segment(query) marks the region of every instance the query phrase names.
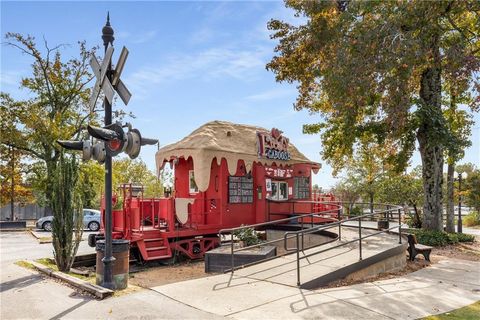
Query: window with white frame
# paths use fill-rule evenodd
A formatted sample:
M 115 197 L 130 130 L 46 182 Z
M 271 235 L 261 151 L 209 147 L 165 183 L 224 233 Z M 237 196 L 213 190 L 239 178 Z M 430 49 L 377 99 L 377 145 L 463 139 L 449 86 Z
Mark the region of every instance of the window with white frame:
M 271 185 L 272 191 L 270 198 L 272 200 L 280 200 L 278 201 L 288 200 L 288 184 L 287 182 L 277 181 L 272 181 Z

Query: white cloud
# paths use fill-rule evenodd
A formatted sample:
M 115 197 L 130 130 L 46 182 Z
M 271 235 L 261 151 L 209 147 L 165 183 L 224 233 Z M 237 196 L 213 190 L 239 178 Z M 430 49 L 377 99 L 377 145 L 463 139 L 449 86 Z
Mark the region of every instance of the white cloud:
M 212 30 L 212 29 L 207 27 L 203 27 L 193 33 L 189 38 L 189 42 L 192 44 L 199 44 L 207 42 L 213 39 L 215 39 L 217 31 Z
M 268 90 L 260 93 L 248 96 L 244 99 L 251 101 L 266 101 L 283 98 L 290 97 L 291 97 L 295 95 L 297 91 L 293 88 L 276 88 L 274 89 Z
M 141 31 L 139 30 L 132 33 L 133 32 L 124 31 L 120 31 L 115 33 L 115 37 L 117 40 L 121 39 L 124 41 L 129 41 L 134 44 L 140 44 L 145 43 L 149 41 L 154 38 L 157 34 L 156 30 L 145 31 Z
M 215 47 L 195 53 L 181 53 L 174 55 L 169 58 L 159 60 L 162 64 L 150 66 L 146 66 L 128 76 L 125 82 L 135 91 L 146 93 L 148 90 L 147 86 L 155 85 L 165 82 L 171 83 L 177 81 L 188 79 L 197 78 L 208 81 L 226 76 L 246 81 L 250 81 L 258 71 L 264 67 L 266 58 L 270 52 L 270 49 L 259 47 L 248 50 L 230 47 Z
M 20 84 L 22 76 L 22 72 L 11 71 L 7 71 L 3 70 L 2 71 L 0 75 L 0 83 L 2 87 L 7 86 L 16 86 L 16 87 L 20 86 Z
M 132 41 L 132 43 L 139 44 L 145 43 L 149 41 L 155 37 L 157 33 L 157 31 L 153 30 L 145 32 L 139 32 L 135 34 L 135 38 Z

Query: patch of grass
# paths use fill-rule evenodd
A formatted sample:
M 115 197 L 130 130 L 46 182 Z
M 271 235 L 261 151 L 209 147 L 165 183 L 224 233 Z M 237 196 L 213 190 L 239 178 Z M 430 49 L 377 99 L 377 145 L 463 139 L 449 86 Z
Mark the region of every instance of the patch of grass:
M 59 271 L 54 260 L 49 258 L 41 258 L 34 261 L 41 264 L 53 270 L 54 271 Z
M 16 261 L 15 264 L 21 267 L 29 269 L 35 269 L 33 265 L 30 263 L 26 261 L 22 260 L 18 261 Z
M 459 319 L 466 320 L 474 320 L 479 319 L 480 311 L 480 300 L 471 305 L 438 315 L 432 315 L 421 319 L 424 320 L 461 320 Z
M 35 261 L 53 270 L 54 271 L 59 271 L 58 267 L 56 265 L 54 260 L 49 258 L 42 258 L 35 260 Z M 87 276 L 80 275 L 72 272 L 69 272 L 65 274 L 67 274 L 76 278 L 87 281 L 91 283 L 95 283 L 95 275 L 87 277 Z
M 40 244 L 45 243 L 50 243 L 52 242 L 52 238 L 50 237 L 39 237 L 41 238 L 37 238 Z

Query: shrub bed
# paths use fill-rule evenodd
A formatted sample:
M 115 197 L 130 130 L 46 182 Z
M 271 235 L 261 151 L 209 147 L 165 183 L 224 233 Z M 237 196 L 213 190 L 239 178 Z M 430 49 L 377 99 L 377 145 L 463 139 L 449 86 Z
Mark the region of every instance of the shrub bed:
M 461 242 L 473 242 L 476 238 L 472 235 L 460 233 L 450 233 L 439 231 L 435 231 L 419 229 L 420 230 L 414 230 L 412 231 L 416 236 L 418 242 L 425 245 L 432 246 L 443 246 L 451 244 L 455 244 Z
M 463 218 L 463 225 L 467 226 L 468 227 L 480 225 L 480 212 L 470 212 L 468 215 Z

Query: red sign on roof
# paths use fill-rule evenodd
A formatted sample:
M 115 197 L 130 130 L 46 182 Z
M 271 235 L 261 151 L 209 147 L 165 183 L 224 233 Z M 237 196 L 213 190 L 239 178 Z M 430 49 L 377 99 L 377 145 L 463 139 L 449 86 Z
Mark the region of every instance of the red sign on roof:
M 258 154 L 259 158 L 264 158 L 276 160 L 280 160 L 287 161 L 291 158 L 290 154 L 288 150 L 289 139 L 281 135 L 283 132 L 276 128 L 273 128 L 270 133 L 264 132 L 257 132 L 257 142 Z

